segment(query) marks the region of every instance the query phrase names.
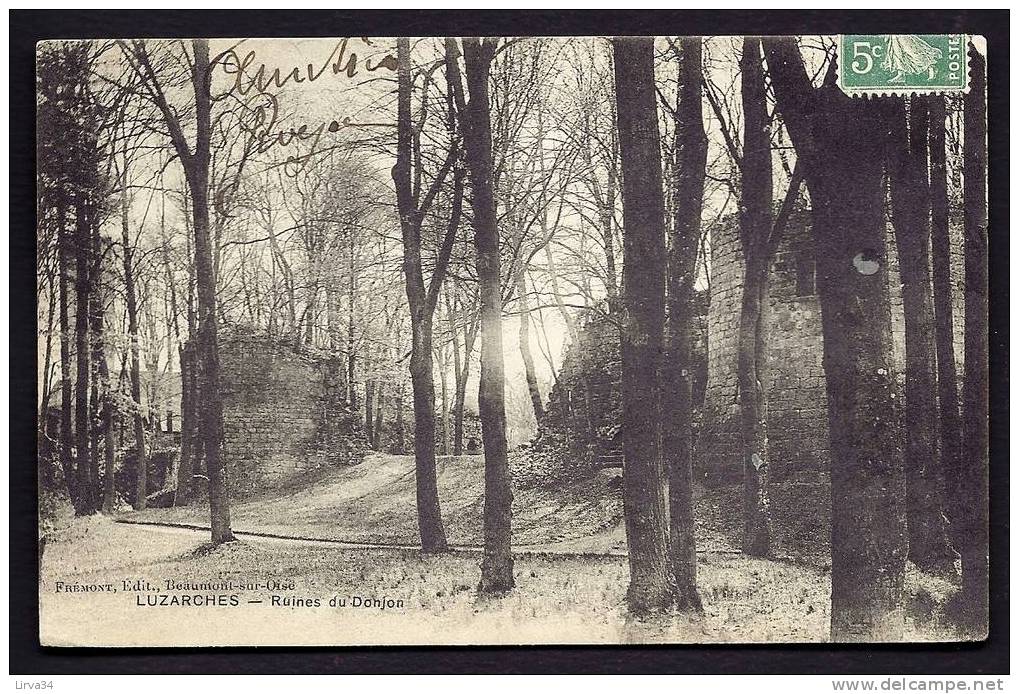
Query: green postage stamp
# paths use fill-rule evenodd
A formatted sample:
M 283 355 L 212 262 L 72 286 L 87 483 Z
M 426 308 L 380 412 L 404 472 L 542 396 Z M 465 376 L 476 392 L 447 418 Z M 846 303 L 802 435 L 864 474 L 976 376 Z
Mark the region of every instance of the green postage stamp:
M 967 37 L 963 34 L 947 34 L 911 35 L 839 35 L 838 40 L 838 85 L 849 95 L 881 95 L 922 93 L 966 92 L 968 85 Z

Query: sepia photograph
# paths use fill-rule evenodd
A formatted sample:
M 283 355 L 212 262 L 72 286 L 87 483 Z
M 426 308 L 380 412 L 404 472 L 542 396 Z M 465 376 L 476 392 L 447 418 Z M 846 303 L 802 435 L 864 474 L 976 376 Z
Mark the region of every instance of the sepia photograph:
M 97 38 L 41 41 L 35 54 L 38 640 L 44 647 L 377 646 L 932 643 L 982 642 L 989 631 L 988 44 L 980 34 L 900 34 L 405 37 L 391 38 Z

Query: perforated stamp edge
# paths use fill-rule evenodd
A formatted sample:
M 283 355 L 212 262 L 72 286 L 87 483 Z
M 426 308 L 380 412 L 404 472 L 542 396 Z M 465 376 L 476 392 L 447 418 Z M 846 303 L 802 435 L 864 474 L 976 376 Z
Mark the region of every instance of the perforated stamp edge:
M 987 51 L 985 38 L 980 35 L 961 34 L 963 40 L 965 60 L 963 68 L 965 72 L 962 87 L 946 87 L 942 86 L 927 88 L 913 86 L 901 87 L 864 87 L 846 86 L 843 82 L 842 66 L 844 65 L 842 47 L 844 34 L 836 35 L 836 58 L 838 65 L 836 72 L 837 85 L 843 93 L 853 98 L 867 98 L 900 96 L 898 97 L 932 95 L 964 94 L 970 91 L 970 55 L 969 50 L 971 46 L 986 57 Z

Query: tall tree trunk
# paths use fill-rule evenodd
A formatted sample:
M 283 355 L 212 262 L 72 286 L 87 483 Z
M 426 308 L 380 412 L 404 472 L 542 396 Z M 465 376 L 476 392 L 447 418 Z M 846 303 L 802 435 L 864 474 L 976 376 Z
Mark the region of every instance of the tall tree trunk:
M 895 391 L 883 208 L 883 164 L 887 129 L 880 102 L 847 97 L 838 89 L 831 69 L 822 88 L 814 89 L 793 38 L 764 38 L 763 43 L 778 106 L 802 163 L 812 202 L 812 220 L 823 337 L 831 455 L 832 515 L 832 597 L 831 636 L 833 641 L 901 641 L 904 625 L 903 588 L 907 542 L 903 510 L 904 482 L 900 443 L 901 427 L 893 396 Z
M 454 162 L 457 154 L 454 146 L 422 202 L 415 193 L 412 172 L 414 137 L 411 112 L 413 86 L 409 39 L 402 38 L 397 41 L 398 80 L 397 147 L 397 161 L 392 171 L 400 214 L 403 245 L 403 265 L 411 322 L 412 339 L 410 365 L 415 421 L 414 441 L 418 522 L 422 551 L 434 553 L 448 551 L 448 545 L 441 517 L 436 475 L 435 402 L 433 367 L 433 315 L 459 221 L 463 187 L 462 174 L 455 177 L 453 207 L 448 228 L 427 291 L 423 279 L 421 253 L 421 230 L 424 214 Z
M 151 305 L 155 299 L 149 295 L 144 299 L 147 305 L 145 313 L 148 335 L 147 340 L 148 348 L 146 352 L 144 363 L 146 370 L 146 394 L 149 431 L 153 437 L 161 430 L 161 414 L 162 395 L 161 380 L 159 374 L 159 361 L 161 340 L 155 318 L 153 314 L 154 309 Z
M 965 293 L 964 326 L 965 346 L 963 397 L 964 466 L 955 484 L 955 496 L 958 500 L 957 523 L 963 574 L 963 599 L 965 603 L 965 625 L 973 638 L 984 638 L 988 627 L 988 505 L 989 421 L 988 390 L 989 386 L 988 287 L 986 59 L 975 47 L 970 46 L 970 90 L 964 100 L 964 165 Z
M 516 289 L 520 314 L 519 319 L 518 342 L 525 369 L 525 378 L 535 418 L 536 424 L 540 426 L 544 413 L 542 396 L 538 387 L 534 360 L 531 348 L 530 329 L 531 316 L 526 284 L 526 267 L 522 267 L 517 274 L 516 283 Z
M 329 351 L 335 353 L 339 351 L 340 339 L 339 296 L 339 292 L 336 288 L 337 279 L 334 275 L 327 280 L 325 289 L 326 295 L 327 319 L 327 331 L 329 339 Z
M 637 615 L 668 608 L 676 602 L 676 588 L 669 556 L 669 540 L 661 434 L 660 384 L 664 323 L 666 267 L 663 184 L 654 80 L 654 40 L 650 38 L 617 38 L 613 40 L 616 103 L 622 170 L 624 248 L 621 339 L 623 435 L 623 503 L 630 572 L 627 600 L 630 610 Z
M 314 346 L 315 330 L 317 319 L 317 301 L 319 292 L 318 287 L 317 278 L 312 278 L 309 289 L 307 303 L 305 310 L 305 326 L 303 342 L 309 346 Z
M 390 452 L 401 455 L 406 453 L 404 409 L 405 397 L 405 380 L 398 375 L 394 385 L 393 406 L 394 410 L 393 423 L 393 439 L 392 448 Z M 395 336 L 395 353 L 398 364 L 405 354 L 403 341 L 404 325 L 401 319 L 396 325 Z
M 448 548 L 440 511 L 435 464 L 435 396 L 434 389 L 431 336 L 431 316 L 417 321 L 412 331 L 411 375 L 415 418 L 414 445 L 417 475 L 418 522 L 423 552 L 446 552 Z
M 376 387 L 376 411 L 374 425 L 373 448 L 376 450 L 382 450 L 383 423 L 385 399 L 386 397 L 384 381 L 378 380 Z
M 949 543 L 943 513 L 942 485 L 943 475 L 938 447 L 938 396 L 936 374 L 936 354 L 929 251 L 930 209 L 928 174 L 928 111 L 926 99 L 913 97 L 910 101 L 908 123 L 904 99 L 895 99 L 889 106 L 891 142 L 889 152 L 891 214 L 897 247 L 905 323 L 905 414 L 905 460 L 907 480 L 907 522 L 909 537 L 909 558 L 922 570 L 946 576 L 956 576 L 956 554 Z
M 166 343 L 167 355 L 164 373 L 172 380 L 174 365 L 174 356 L 177 351 L 174 336 L 177 335 L 179 341 L 179 331 L 168 324 L 166 336 Z M 164 296 L 164 309 L 168 316 L 173 316 L 171 322 L 176 323 L 176 299 L 171 277 L 168 287 L 169 291 Z M 167 433 L 174 433 L 174 419 L 172 387 L 168 387 L 168 392 L 165 403 L 165 420 Z
M 234 540 L 230 520 L 227 472 L 222 460 L 223 426 L 223 408 L 220 378 L 216 300 L 216 279 L 213 266 L 213 251 L 210 234 L 208 197 L 211 123 L 211 109 L 208 40 L 196 38 L 193 42 L 195 57 L 192 78 L 196 101 L 197 140 L 194 153 L 189 159 L 189 180 L 193 205 L 196 278 L 198 301 L 197 357 L 201 398 L 196 407 L 208 478 L 211 522 L 211 538 L 214 545 Z
M 89 329 L 90 286 L 89 267 L 91 256 L 91 229 L 87 202 L 79 198 L 75 203 L 76 230 L 75 239 L 75 293 L 76 297 L 75 314 L 75 351 L 76 373 L 75 398 L 75 434 L 77 482 L 81 500 L 80 514 L 90 514 L 99 509 L 95 483 L 92 476 L 93 468 L 90 444 L 90 435 L 89 387 L 91 364 Z
M 199 447 L 195 444 L 198 436 L 195 407 L 197 396 L 197 368 L 194 343 L 190 342 L 180 347 L 179 358 L 181 369 L 182 392 L 181 399 L 181 447 L 177 478 L 177 485 L 174 501 L 174 506 L 186 506 L 190 501 L 193 478 Z
M 195 308 L 195 266 L 190 233 L 185 233 L 185 254 L 188 260 L 187 269 L 188 278 L 186 304 L 186 310 L 189 340 L 181 349 L 182 389 L 181 433 L 182 441 L 181 460 L 178 470 L 178 488 L 175 498 L 175 505 L 188 505 L 193 491 L 194 472 L 200 468 L 203 453 L 201 442 L 196 404 L 199 400 L 198 366 L 196 348 L 197 324 L 197 316 Z M 187 369 L 185 376 L 185 364 Z
M 134 277 L 133 250 L 130 239 L 129 220 L 129 209 L 127 193 L 128 179 L 128 161 L 125 154 L 121 176 L 121 223 L 124 276 L 128 321 L 128 336 L 130 343 L 130 377 L 136 460 L 135 485 L 135 510 L 144 510 L 147 505 L 147 481 L 148 461 L 146 451 L 144 422 L 142 414 L 140 364 L 140 345 L 137 298 Z
M 405 432 L 404 398 L 405 388 L 403 379 L 401 379 L 398 386 L 394 405 L 396 410 L 394 429 L 394 453 L 403 455 L 406 451 Z
M 58 209 L 59 316 L 60 340 L 61 409 L 60 422 L 60 463 L 69 497 L 77 515 L 82 515 L 84 511 L 81 494 L 75 472 L 73 453 L 74 442 L 73 433 L 73 413 L 71 364 L 72 358 L 69 311 L 70 299 L 70 258 L 73 238 L 68 231 L 66 202 L 61 199 Z
M 440 449 L 442 455 L 448 455 L 450 448 L 450 424 L 449 417 L 450 411 L 448 377 L 447 373 L 448 365 L 447 347 L 445 347 L 438 353 L 442 357 L 440 363 L 440 423 L 441 445 Z
M 364 404 L 365 410 L 365 416 L 364 420 L 366 437 L 370 445 L 374 448 L 375 434 L 374 425 L 375 403 L 375 392 L 376 382 L 374 378 L 369 377 L 365 379 L 365 400 Z
M 473 316 L 468 327 L 465 323 L 464 330 L 464 354 L 461 373 L 457 380 L 454 405 L 454 455 L 462 455 L 464 448 L 464 425 L 466 388 L 470 373 L 471 362 L 479 327 L 478 316 Z
M 116 501 L 115 460 L 116 440 L 116 408 L 113 398 L 113 385 L 111 381 L 105 350 L 99 356 L 99 373 L 103 383 L 103 410 L 102 415 L 104 439 L 104 481 L 102 510 L 104 514 L 114 513 Z
M 617 285 L 617 267 L 615 255 L 614 234 L 614 218 L 616 203 L 616 192 L 617 184 L 616 177 L 615 162 L 610 160 L 607 169 L 607 176 L 608 180 L 604 203 L 599 211 L 602 239 L 605 256 L 606 289 L 610 312 L 614 313 L 617 308 L 619 289 Z
M 766 378 L 764 317 L 767 300 L 773 190 L 770 131 L 761 54 L 760 39 L 748 37 L 743 40 L 741 63 L 744 136 L 741 175 L 740 234 L 745 263 L 745 271 L 742 294 L 737 361 L 737 378 L 739 393 L 744 485 L 743 494 L 744 525 L 742 543 L 744 553 L 753 556 L 765 556 L 770 552 L 771 536 L 769 498 L 769 470 Z
M 511 545 L 512 489 L 508 460 L 504 394 L 505 384 L 502 336 L 502 307 L 499 236 L 493 178 L 492 135 L 490 116 L 489 87 L 490 70 L 498 39 L 464 39 L 463 44 L 466 80 L 469 91 L 468 124 L 465 134 L 466 158 L 472 181 L 477 274 L 479 283 L 482 346 L 479 405 L 485 460 L 484 549 L 479 590 L 483 594 L 498 594 L 512 590 L 514 583 Z
M 663 411 L 671 414 L 663 420 L 663 449 L 668 467 L 671 555 L 680 609 L 701 609 L 696 580 L 697 569 L 692 492 L 692 419 L 691 384 L 693 369 L 692 347 L 694 286 L 707 156 L 707 140 L 704 129 L 701 99 L 702 65 L 702 40 L 699 36 L 682 38 L 678 71 L 680 83 L 679 108 L 676 115 L 675 140 L 676 157 L 672 187 L 674 208 L 673 224 L 668 259 L 668 344 L 663 372 Z
M 95 280 L 92 285 L 93 295 L 91 314 L 91 325 L 93 336 L 93 359 L 99 372 L 94 390 L 97 394 L 95 408 L 101 403 L 101 428 L 96 430 L 96 438 L 102 432 L 104 445 L 104 460 L 102 474 L 102 513 L 111 514 L 114 510 L 116 498 L 115 477 L 115 415 L 116 409 L 113 397 L 113 385 L 110 378 L 104 335 L 105 308 L 100 291 L 101 261 L 103 254 L 102 241 L 98 226 L 93 225 L 92 234 L 92 247 L 94 262 Z M 99 446 L 97 442 L 93 447 L 94 451 L 93 455 L 97 469 L 98 465 Z M 100 477 L 98 469 L 94 470 L 94 478 L 98 481 Z
M 101 379 L 98 370 L 98 357 L 96 343 L 96 334 L 91 326 L 95 324 L 90 316 L 90 352 L 89 356 L 90 366 L 90 420 L 89 427 L 90 449 L 89 457 L 90 467 L 90 478 L 93 483 L 93 494 L 97 511 L 101 510 L 103 501 L 102 471 L 100 464 L 102 436 L 102 402 Z M 94 313 L 95 299 L 94 292 L 90 307 L 90 314 Z
M 930 160 L 931 238 L 939 415 L 941 460 L 945 479 L 958 479 L 962 463 L 962 426 L 959 408 L 959 387 L 955 349 L 952 268 L 946 157 L 946 123 L 945 98 L 937 95 L 930 100 Z M 949 503 L 946 508 L 950 521 L 955 522 L 956 512 Z M 942 490 L 947 493 L 948 485 L 942 480 Z M 949 502 L 954 496 L 945 493 L 945 501 Z
M 352 409 L 356 410 L 358 406 L 355 379 L 356 374 L 355 325 L 356 273 L 355 250 L 354 236 L 352 231 L 349 248 L 348 283 L 347 330 L 346 340 L 347 350 L 346 358 L 347 364 L 347 375 L 348 401 Z
M 454 375 L 453 392 L 453 414 L 452 451 L 455 456 L 463 455 L 463 447 L 462 414 L 458 412 L 456 408 L 458 403 L 457 396 L 459 392 L 460 383 L 463 377 L 463 364 L 460 349 L 460 334 L 456 322 L 456 315 L 448 291 L 446 295 L 446 311 L 452 346 Z M 459 422 L 456 416 L 460 415 Z
M 48 440 L 49 428 L 49 418 L 48 413 L 52 390 L 52 355 L 54 318 L 56 314 L 58 278 L 52 274 L 47 278 L 48 286 L 46 338 L 45 354 L 42 372 L 43 376 L 41 399 L 39 413 L 40 443 Z

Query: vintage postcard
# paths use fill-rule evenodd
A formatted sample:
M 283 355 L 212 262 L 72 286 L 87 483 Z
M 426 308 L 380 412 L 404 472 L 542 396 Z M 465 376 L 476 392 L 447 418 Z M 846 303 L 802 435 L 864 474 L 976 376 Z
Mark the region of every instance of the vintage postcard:
M 240 646 L 894 642 L 982 640 L 988 631 L 987 45 L 980 35 L 843 35 L 809 36 L 274 38 L 57 40 L 38 43 L 36 57 L 39 562 L 40 641 L 44 646 Z

